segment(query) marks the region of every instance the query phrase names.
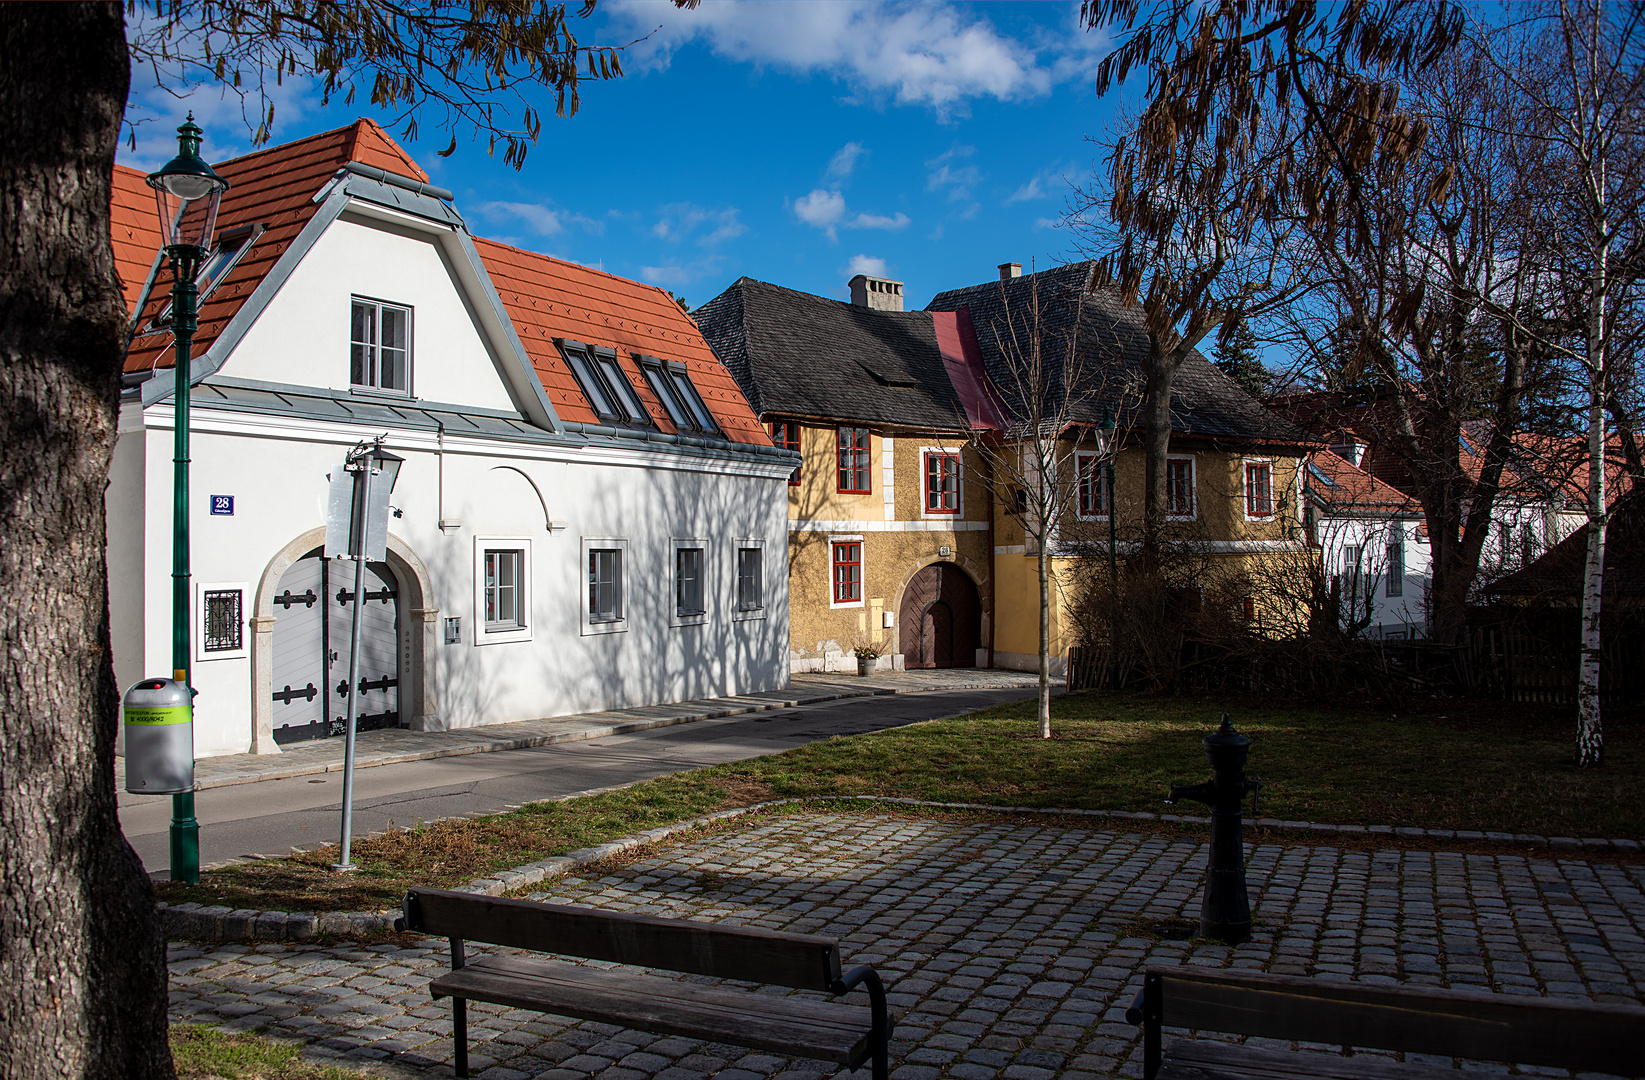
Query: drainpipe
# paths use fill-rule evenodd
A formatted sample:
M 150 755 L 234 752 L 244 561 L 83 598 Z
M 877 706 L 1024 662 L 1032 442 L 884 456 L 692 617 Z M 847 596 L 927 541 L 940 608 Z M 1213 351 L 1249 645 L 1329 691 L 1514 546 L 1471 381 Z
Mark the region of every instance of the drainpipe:
M 985 452 L 982 456 L 987 472 L 986 486 L 988 495 L 986 530 L 986 543 L 989 571 L 989 632 L 987 648 L 988 667 L 991 671 L 995 666 L 995 641 L 997 630 L 997 559 L 995 551 L 995 492 L 994 487 L 995 475 L 992 460 Z

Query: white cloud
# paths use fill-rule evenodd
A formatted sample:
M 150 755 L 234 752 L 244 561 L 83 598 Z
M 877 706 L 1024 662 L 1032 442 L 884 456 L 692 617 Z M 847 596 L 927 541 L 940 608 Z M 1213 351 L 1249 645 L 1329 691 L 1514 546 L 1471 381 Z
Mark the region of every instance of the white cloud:
M 826 173 L 830 178 L 843 179 L 851 175 L 860 157 L 864 156 L 866 152 L 861 144 L 853 141 L 846 144 L 832 157 Z
M 614 22 L 623 30 L 648 38 L 631 47 L 625 59 L 634 70 L 666 68 L 676 50 L 699 37 L 720 58 L 804 74 L 822 72 L 847 83 L 860 103 L 926 106 L 945 116 L 964 112 L 969 99 L 1019 100 L 1047 94 L 1056 82 L 1085 74 L 1092 36 L 1071 25 L 1068 32 L 1045 35 L 1032 44 L 1009 37 L 967 7 L 949 2 L 881 3 L 870 0 L 793 0 L 781 4 L 743 0 L 707 0 L 694 10 L 679 10 L 665 0 L 619 0 L 611 6 Z
M 479 204 L 475 209 L 483 216 L 493 220 L 516 220 L 523 223 L 539 236 L 552 236 L 563 232 L 565 227 L 558 212 L 543 205 L 514 202 L 492 201 Z
M 912 220 L 904 213 L 898 212 L 891 216 L 862 212 L 848 217 L 846 202 L 841 192 L 819 188 L 795 200 L 793 206 L 796 216 L 806 223 L 824 231 L 831 242 L 837 242 L 837 228 L 894 230 L 905 228 Z
M 888 276 L 888 269 L 886 261 L 882 258 L 870 256 L 865 254 L 858 254 L 851 257 L 848 263 L 847 272 L 851 277 L 861 273 L 871 277 L 884 278 Z
M 910 224 L 910 219 L 906 214 L 899 212 L 892 216 L 875 215 L 862 212 L 846 223 L 844 227 L 866 229 L 882 229 L 890 231 L 900 230 Z
M 671 290 L 681 289 L 707 276 L 719 273 L 719 258 L 714 255 L 704 259 L 684 264 L 672 262 L 654 266 L 641 266 L 640 279 Z
M 251 145 L 258 125 L 258 99 L 251 93 L 244 101 L 230 88 L 215 84 L 195 86 L 179 97 L 152 85 L 140 86 L 136 72 L 125 116 L 130 129 L 123 131 L 116 158 L 120 163 L 145 172 L 153 171 L 175 156 L 178 148 L 176 130 L 190 112 L 203 131 L 202 154 L 209 162 L 224 162 L 261 148 Z M 277 145 L 291 136 L 290 127 L 320 102 L 312 79 L 288 76 L 278 84 L 271 82 L 266 89 L 274 110 L 273 136 L 266 145 Z M 129 148 L 125 136 L 129 134 L 137 145 Z
M 1067 194 L 1073 171 L 1071 167 L 1060 164 L 1042 169 L 1022 185 L 1005 200 L 1006 204 L 1050 198 Z
M 948 197 L 952 202 L 970 198 L 971 190 L 982 177 L 976 166 L 955 164 L 958 160 L 972 156 L 975 152 L 975 146 L 957 145 L 944 153 L 926 161 L 925 165 L 929 170 L 926 190 L 931 191 L 947 190 Z
M 845 199 L 839 191 L 829 191 L 818 188 L 794 201 L 794 211 L 802 221 L 819 228 L 830 228 L 838 222 L 845 212 Z
M 739 221 L 740 212 L 738 208 L 711 209 L 688 203 L 679 203 L 661 206 L 659 219 L 651 228 L 652 236 L 675 243 L 694 236 L 697 244 L 704 247 L 711 247 L 746 233 L 747 227 Z M 698 232 L 706 227 L 708 231 Z

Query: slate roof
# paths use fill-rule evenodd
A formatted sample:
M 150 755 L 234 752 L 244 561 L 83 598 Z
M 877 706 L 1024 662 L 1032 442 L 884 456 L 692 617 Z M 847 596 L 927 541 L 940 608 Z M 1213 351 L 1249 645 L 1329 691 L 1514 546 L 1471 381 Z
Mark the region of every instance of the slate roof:
M 661 289 L 477 237 L 475 245 L 556 414 L 565 421 L 600 423 L 551 339 L 561 337 L 613 348 L 658 430 L 672 434 L 677 431 L 629 355 L 639 353 L 685 364 L 696 387 L 730 442 L 770 447 L 770 439 L 688 315 Z M 266 229 L 202 305 L 193 353 L 202 355 L 319 208 L 313 197 L 347 162 L 355 162 L 427 184 L 428 176 L 396 142 L 373 121 L 362 119 L 346 127 L 250 154 L 215 167 L 231 184 L 219 207 L 218 234 L 242 224 L 263 224 Z M 139 171 L 116 166 L 112 237 L 128 308 L 135 304 L 160 241 L 154 198 Z M 168 330 L 136 336 L 124 369 L 136 373 L 173 366 L 175 341 Z M 169 300 L 171 272 L 163 266 L 142 314 L 142 324 L 152 321 Z M 281 396 L 263 397 L 242 388 L 231 400 L 248 409 L 261 400 L 273 408 L 292 408 Z M 422 411 L 411 401 L 399 419 L 385 413 L 383 421 L 412 425 Z M 326 405 L 322 413 L 346 420 L 350 414 L 341 406 Z M 231 398 L 207 393 L 203 401 Z
M 930 313 L 877 311 L 744 277 L 692 313 L 706 340 L 736 380 L 757 415 L 854 421 L 868 425 L 954 431 L 964 428 L 962 406 L 947 376 Z
M 968 307 L 987 370 L 998 391 L 1012 408 L 1024 413 L 1024 395 L 1017 393 L 1007 357 L 1027 351 L 1037 293 L 1041 347 L 1053 380 L 1059 385 L 1070 369 L 1084 386 L 1071 420 L 1095 425 L 1111 410 L 1120 429 L 1142 430 L 1142 363 L 1149 345 L 1140 310 L 1122 305 L 1115 290 L 1092 287 L 1092 262 L 1081 262 L 1001 281 L 993 281 L 937 294 L 926 310 L 953 311 Z M 1172 434 L 1234 443 L 1303 446 L 1318 443 L 1295 425 L 1267 409 L 1196 351 L 1181 365 L 1172 393 Z M 1081 364 L 1069 365 L 1068 342 L 1073 338 Z

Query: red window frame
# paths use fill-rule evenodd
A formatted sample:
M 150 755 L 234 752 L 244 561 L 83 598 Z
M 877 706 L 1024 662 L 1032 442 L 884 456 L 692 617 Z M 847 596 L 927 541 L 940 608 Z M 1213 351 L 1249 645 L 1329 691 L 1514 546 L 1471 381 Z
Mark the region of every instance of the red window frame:
M 1109 496 L 1106 471 L 1101 454 L 1076 454 L 1077 488 L 1077 514 L 1083 518 L 1097 518 L 1109 516 Z
M 800 452 L 800 425 L 795 422 L 770 422 L 769 429 L 774 446 Z M 788 481 L 792 487 L 800 484 L 801 468 L 797 465 Z
M 927 514 L 958 515 L 960 507 L 960 455 L 938 451 L 925 453 L 925 505 Z
M 868 428 L 840 427 L 837 431 L 837 491 L 842 494 L 871 494 L 870 456 L 872 441 Z
M 1245 480 L 1246 514 L 1251 517 L 1273 517 L 1274 511 L 1272 476 L 1272 464 L 1268 462 L 1248 462 L 1245 466 Z
M 1195 515 L 1194 482 L 1194 464 L 1191 458 L 1168 459 L 1166 465 L 1167 515 L 1171 517 L 1187 518 Z
M 831 544 L 832 579 L 834 603 L 838 604 L 858 602 L 862 601 L 861 541 L 836 541 Z

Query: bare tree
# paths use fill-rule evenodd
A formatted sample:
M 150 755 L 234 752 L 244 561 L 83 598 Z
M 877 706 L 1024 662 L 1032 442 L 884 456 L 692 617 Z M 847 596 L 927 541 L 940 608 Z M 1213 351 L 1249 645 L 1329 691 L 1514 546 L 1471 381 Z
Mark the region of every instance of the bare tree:
M 8 1078 L 170 1078 L 174 1073 L 166 1040 L 166 967 L 152 888 L 119 829 L 112 785 L 118 702 L 109 650 L 103 499 L 114 437 L 125 313 L 112 256 L 110 213 L 113 163 L 130 81 L 131 58 L 242 86 L 267 77 L 317 76 L 329 94 L 367 88 L 372 101 L 404 107 L 410 124 L 421 109 L 444 104 L 447 130 L 476 126 L 516 165 L 539 130 L 535 114 L 524 110 L 515 124 L 483 105 L 518 84 L 546 85 L 569 113 L 584 63 L 592 62 L 595 78 L 616 73 L 607 56 L 578 44 L 567 29 L 563 4 L 427 4 L 414 9 L 355 0 L 317 5 L 298 0 L 255 3 L 164 2 L 130 8 L 137 23 L 130 52 L 120 3 L 0 5 L 0 141 L 0 238 L 0 412 L 7 418 L 0 446 L 0 880 L 0 1074 Z M 260 141 L 268 139 L 270 111 L 258 105 Z
M 1047 287 L 1042 294 L 1041 274 L 1030 275 L 1026 305 L 1013 305 L 1005 283 L 1001 283 L 1002 318 L 976 331 L 991 336 L 999 362 L 983 392 L 990 397 L 977 416 L 962 412 L 960 419 L 971 445 L 984 462 L 983 483 L 1018 522 L 1035 551 L 1039 596 L 1038 623 L 1038 730 L 1041 738 L 1050 738 L 1050 618 L 1052 590 L 1057 586 L 1052 560 L 1058 546 L 1061 523 L 1070 515 L 1077 488 L 1076 452 L 1093 450 L 1081 440 L 1091 427 L 1089 410 L 1103 390 L 1105 371 L 1098 362 L 1094 342 L 1082 341 L 1090 278 L 1082 272 L 1073 288 Z

